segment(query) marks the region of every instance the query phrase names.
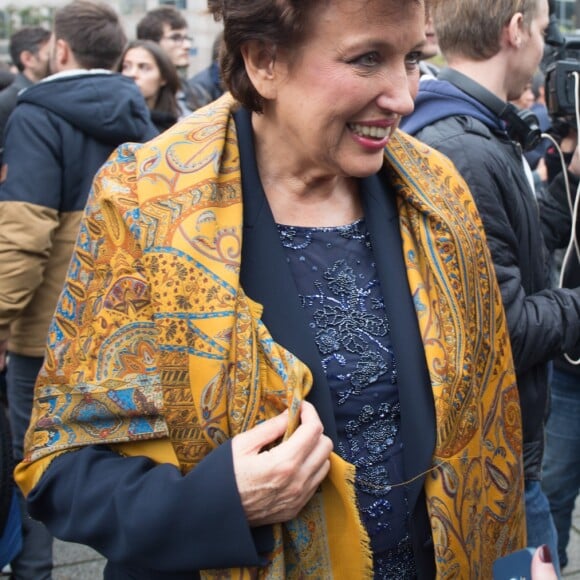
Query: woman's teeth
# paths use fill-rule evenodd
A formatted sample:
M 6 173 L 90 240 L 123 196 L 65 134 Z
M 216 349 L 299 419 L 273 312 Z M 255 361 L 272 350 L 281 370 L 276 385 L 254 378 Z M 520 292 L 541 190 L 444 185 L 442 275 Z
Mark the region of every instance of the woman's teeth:
M 364 137 L 368 137 L 376 139 L 383 139 L 389 136 L 391 132 L 391 127 L 385 127 L 371 126 L 355 124 L 349 124 L 350 130 L 359 135 Z

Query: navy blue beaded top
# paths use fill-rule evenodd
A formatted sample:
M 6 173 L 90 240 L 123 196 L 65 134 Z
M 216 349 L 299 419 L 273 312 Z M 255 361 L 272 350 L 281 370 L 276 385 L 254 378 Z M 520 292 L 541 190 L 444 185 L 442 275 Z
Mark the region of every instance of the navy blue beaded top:
M 371 541 L 374 562 L 375 578 L 414 578 L 416 573 L 408 529 L 409 515 L 404 485 L 404 477 L 396 358 L 390 338 L 389 325 L 376 270 L 370 238 L 363 219 L 352 224 L 338 227 L 318 228 L 278 225 L 279 234 L 297 287 L 301 304 L 306 311 L 332 395 L 338 433 L 338 454 L 356 467 L 356 487 L 358 506 Z

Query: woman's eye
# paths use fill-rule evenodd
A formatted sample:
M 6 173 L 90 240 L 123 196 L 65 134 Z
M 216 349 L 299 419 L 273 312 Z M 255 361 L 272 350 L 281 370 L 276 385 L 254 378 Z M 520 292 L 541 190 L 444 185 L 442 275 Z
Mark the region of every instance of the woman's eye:
M 377 65 L 379 62 L 379 54 L 376 52 L 371 52 L 360 56 L 351 61 L 355 64 L 360 65 L 366 67 L 371 67 Z
M 406 62 L 408 66 L 414 66 L 418 65 L 418 64 L 421 59 L 422 55 L 421 51 L 416 51 L 409 53 L 406 57 Z

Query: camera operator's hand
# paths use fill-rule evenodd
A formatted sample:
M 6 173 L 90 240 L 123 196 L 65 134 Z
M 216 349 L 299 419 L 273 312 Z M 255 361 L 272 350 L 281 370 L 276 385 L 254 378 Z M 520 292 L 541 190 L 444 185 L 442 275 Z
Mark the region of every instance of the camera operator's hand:
M 575 176 L 580 177 L 580 146 L 577 145 L 575 149 L 570 163 L 568 166 L 568 170 Z
M 544 158 L 540 158 L 536 167 L 534 171 L 537 175 L 539 179 L 542 183 L 546 183 L 548 180 L 548 172 L 546 163 Z
M 569 130 L 567 135 L 561 139 L 560 147 L 563 153 L 573 153 L 571 160 L 568 166 L 568 170 L 575 176 L 580 177 L 580 148 L 578 143 L 577 134 L 575 130 Z

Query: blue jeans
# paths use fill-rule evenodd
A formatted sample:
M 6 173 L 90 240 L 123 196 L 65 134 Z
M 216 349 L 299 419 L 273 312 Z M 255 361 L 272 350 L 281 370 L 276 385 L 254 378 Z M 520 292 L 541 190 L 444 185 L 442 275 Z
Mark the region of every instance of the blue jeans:
M 551 386 L 551 411 L 546 426 L 546 444 L 544 453 L 542 486 L 549 500 L 551 511 L 558 534 L 558 554 L 562 568 L 568 563 L 566 551 L 569 540 L 573 511 L 580 487 L 580 377 L 555 369 Z
M 527 537 L 527 547 L 536 548 L 544 544 L 548 545 L 553 557 L 554 567 L 559 577 L 560 573 L 560 566 L 557 551 L 557 532 L 550 511 L 550 506 L 547 498 L 543 492 L 540 481 L 530 480 L 525 482 L 525 505 Z
M 10 422 L 14 457 L 18 462 L 22 459 L 24 438 L 31 416 L 35 382 L 43 361 L 43 357 L 30 357 L 18 355 L 11 353 L 8 361 L 6 380 Z M 22 514 L 23 548 L 17 557 L 11 563 L 13 580 L 50 580 L 52 572 L 52 553 L 53 537 L 42 523 L 34 520 L 28 515 L 23 497 L 19 492 Z
M 22 531 L 20 507 L 15 488 L 12 492 L 13 497 L 9 511 L 8 518 L 5 523 L 4 530 L 0 532 L 0 568 L 11 562 L 22 549 Z

